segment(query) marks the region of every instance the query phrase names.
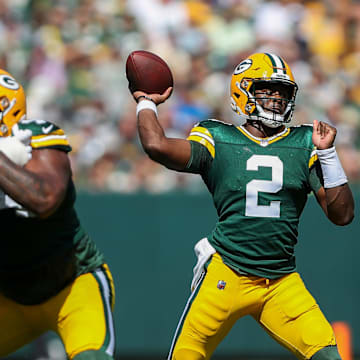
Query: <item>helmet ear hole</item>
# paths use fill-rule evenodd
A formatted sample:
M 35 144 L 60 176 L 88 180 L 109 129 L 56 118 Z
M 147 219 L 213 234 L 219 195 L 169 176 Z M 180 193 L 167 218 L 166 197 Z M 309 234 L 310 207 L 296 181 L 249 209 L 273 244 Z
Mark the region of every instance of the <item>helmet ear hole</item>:
M 255 103 L 249 103 L 245 105 L 245 110 L 248 115 L 252 114 L 256 108 L 256 107 Z
M 1 98 L 0 101 L 1 110 L 3 111 L 7 109 L 9 107 L 10 103 L 9 99 L 5 96 Z

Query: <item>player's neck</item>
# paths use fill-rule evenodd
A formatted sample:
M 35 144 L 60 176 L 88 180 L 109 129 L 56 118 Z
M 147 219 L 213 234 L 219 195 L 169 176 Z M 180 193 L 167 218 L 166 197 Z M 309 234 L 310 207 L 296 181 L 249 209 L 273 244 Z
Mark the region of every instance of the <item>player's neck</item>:
M 247 122 L 243 125 L 246 130 L 252 135 L 256 137 L 263 138 L 274 136 L 284 130 L 284 126 L 282 126 L 275 128 L 271 128 L 264 125 L 260 122 L 255 121 L 253 122 Z

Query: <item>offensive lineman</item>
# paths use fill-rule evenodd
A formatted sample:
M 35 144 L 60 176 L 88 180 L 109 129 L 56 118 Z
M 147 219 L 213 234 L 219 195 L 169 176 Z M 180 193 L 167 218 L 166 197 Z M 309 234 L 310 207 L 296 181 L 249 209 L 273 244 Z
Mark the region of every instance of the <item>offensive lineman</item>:
M 171 87 L 163 94 L 146 94 L 139 91 L 132 93 L 137 103 L 138 131 L 145 152 L 154 160 L 171 169 L 200 174 L 213 197 L 219 218 L 212 232 L 194 246 L 199 262 L 195 265 L 191 296 L 172 344 L 168 360 L 197 360 L 208 359 L 239 318 L 249 314 L 278 342 L 296 355 L 299 359 L 330 360 L 340 359 L 332 329 L 316 302 L 306 288 L 296 270 L 294 248 L 296 243 L 299 218 L 311 190 L 327 217 L 336 225 L 347 225 L 352 221 L 354 214 L 354 202 L 347 178 L 338 159 L 334 145 L 336 129 L 325 123 L 314 120 L 314 126 L 285 127 L 292 117 L 297 90 L 297 86 L 287 63 L 277 55 L 256 52 L 237 66 L 231 78 L 231 104 L 234 111 L 246 117 L 246 123 L 239 127 L 214 120 L 206 120 L 194 126 L 187 140 L 167 138 L 157 119 L 156 105 L 165 101 L 171 94 Z
M 113 359 L 115 344 L 112 310 L 114 305 L 114 290 L 112 277 L 102 255 L 88 235 L 81 226 L 74 208 L 76 194 L 71 175 L 70 161 L 67 154 L 71 149 L 64 131 L 48 121 L 26 119 L 26 99 L 22 86 L 7 72 L 0 70 L 0 226 L 2 230 L 1 241 L 0 285 L 0 357 L 7 355 L 49 330 L 55 331 L 63 341 L 68 358 L 76 360 L 108 360 Z

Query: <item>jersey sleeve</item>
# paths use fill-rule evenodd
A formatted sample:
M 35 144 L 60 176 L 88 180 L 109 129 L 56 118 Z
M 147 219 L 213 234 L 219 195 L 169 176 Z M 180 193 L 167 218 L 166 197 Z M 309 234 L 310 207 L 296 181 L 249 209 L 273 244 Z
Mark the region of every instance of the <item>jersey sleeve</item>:
M 309 176 L 309 181 L 311 190 L 315 193 L 317 193 L 319 189 L 323 186 L 323 177 L 321 167 L 316 152 L 316 150 L 313 150 L 310 157 L 309 164 L 309 171 L 310 175 Z
M 67 137 L 64 131 L 59 127 L 53 123 L 42 120 L 24 120 L 19 123 L 19 128 L 24 129 L 28 129 L 32 130 L 31 145 L 33 149 L 46 149 L 44 148 L 57 149 L 66 152 L 70 152 L 72 149 L 70 145 Z
M 187 139 L 191 144 L 191 156 L 189 161 L 184 171 L 187 172 L 201 174 L 207 171 L 208 168 L 210 167 L 215 156 L 215 143 L 210 131 L 206 128 L 200 125 L 195 125 L 192 129 Z

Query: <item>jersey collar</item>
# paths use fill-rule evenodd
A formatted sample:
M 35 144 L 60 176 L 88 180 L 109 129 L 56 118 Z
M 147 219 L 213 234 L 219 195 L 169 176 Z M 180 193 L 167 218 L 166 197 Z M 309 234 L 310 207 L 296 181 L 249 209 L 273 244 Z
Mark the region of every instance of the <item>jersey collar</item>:
M 241 132 L 248 138 L 252 141 L 263 147 L 265 147 L 272 143 L 273 143 L 280 140 L 285 137 L 290 133 L 290 128 L 285 128 L 284 130 L 277 134 L 271 137 L 261 138 L 257 137 L 253 135 L 242 126 L 238 126 L 237 129 Z

